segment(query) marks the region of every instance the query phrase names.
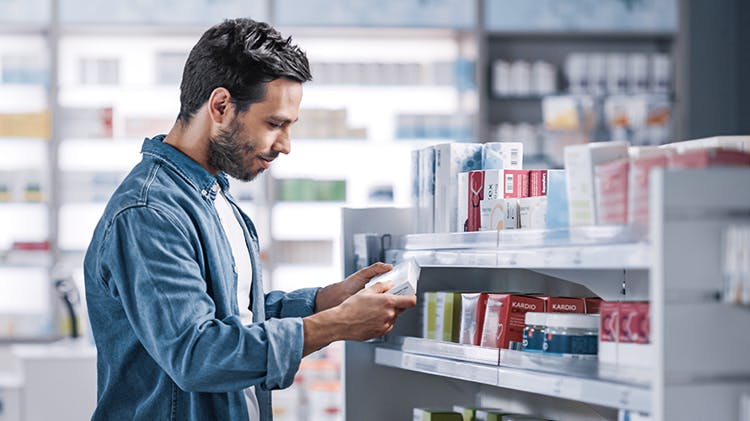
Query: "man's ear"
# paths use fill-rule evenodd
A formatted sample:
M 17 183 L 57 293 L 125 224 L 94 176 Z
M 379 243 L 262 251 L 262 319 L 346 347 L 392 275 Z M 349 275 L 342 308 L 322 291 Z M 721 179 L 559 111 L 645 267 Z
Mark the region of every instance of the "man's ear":
M 216 123 L 220 124 L 229 122 L 234 111 L 234 105 L 231 100 L 231 94 L 225 87 L 217 87 L 212 92 L 208 101 L 208 109 L 211 119 Z

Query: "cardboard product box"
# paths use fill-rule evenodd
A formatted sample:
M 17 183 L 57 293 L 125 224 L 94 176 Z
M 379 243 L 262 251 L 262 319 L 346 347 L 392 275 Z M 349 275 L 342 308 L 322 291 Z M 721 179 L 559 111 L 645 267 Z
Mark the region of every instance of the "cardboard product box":
M 539 296 L 538 298 L 542 299 L 544 303 L 544 311 L 552 313 L 585 313 L 585 300 L 581 298 L 569 297 L 561 297 Z
M 459 231 L 479 231 L 481 227 L 481 211 L 480 204 L 482 200 L 494 200 L 500 198 L 500 189 L 502 185 L 503 175 L 502 170 L 481 170 L 479 171 L 471 171 L 467 173 L 460 173 L 458 178 L 459 188 L 458 203 Z
M 509 294 L 488 294 L 481 341 L 480 345 L 486 347 L 512 349 L 521 349 L 525 324 L 525 313 L 530 312 L 542 312 L 545 303 L 539 298 L 528 296 Z
M 459 340 L 461 313 L 461 294 L 452 292 L 437 292 L 436 303 L 436 339 L 449 342 L 458 342 Z
M 715 148 L 723 148 L 750 151 L 750 136 L 717 136 L 712 137 L 675 142 L 664 146 L 668 146 L 674 148 L 679 152 L 682 152 L 696 149 Z
M 673 150 L 666 148 L 661 148 L 659 153 L 630 160 L 630 166 L 628 188 L 628 223 L 632 225 L 648 226 L 649 212 L 649 183 L 650 171 L 655 168 L 666 167 L 668 163 L 669 155 L 673 153 Z
M 655 360 L 655 356 L 653 346 L 650 340 L 650 306 L 648 302 L 619 302 L 619 330 L 618 335 L 619 341 L 617 355 L 618 364 L 627 366 L 640 367 L 653 367 Z
M 457 206 L 458 194 L 458 173 L 481 169 L 481 161 L 482 145 L 473 143 L 449 143 L 435 145 L 435 183 L 434 198 L 435 232 L 453 232 L 458 224 Z
M 15 113 L 0 113 L 0 137 L 44 138 L 49 138 L 51 134 L 51 119 L 49 111 L 41 111 L 39 112 Z
M 461 414 L 453 411 L 447 410 L 426 409 L 422 408 L 413 408 L 413 421 L 463 421 L 463 418 Z
M 599 314 L 600 312 L 601 305 L 603 301 L 601 298 L 595 297 L 587 297 L 584 299 L 585 303 L 585 314 Z
M 714 166 L 750 166 L 750 152 L 731 149 L 717 148 L 708 148 L 706 149 L 698 149 L 685 151 L 681 153 L 673 154 L 669 155 L 669 166 L 675 168 L 704 168 Z
M 529 197 L 529 170 L 504 170 L 504 181 L 503 194 L 501 198 L 506 198 L 504 199 Z
M 494 200 L 484 200 L 480 201 L 481 219 L 480 229 L 483 231 L 492 230 L 517 229 L 519 218 L 518 200 L 512 199 L 498 199 Z
M 463 421 L 473 421 L 477 420 L 476 416 L 478 411 L 491 412 L 502 412 L 502 410 L 498 408 L 483 408 L 485 407 L 480 408 L 464 407 L 465 406 L 453 405 L 453 411 L 462 414 L 463 418 Z
M 559 229 L 569 227 L 569 206 L 567 192 L 567 176 L 565 170 L 547 170 L 547 208 L 545 216 L 545 229 Z
M 529 179 L 529 196 L 533 197 L 538 196 L 547 196 L 548 176 L 548 170 L 544 169 L 540 170 L 530 170 Z
M 624 141 L 604 142 L 567 146 L 564 151 L 564 157 L 567 179 L 567 190 L 569 210 L 570 226 L 594 226 L 597 220 L 596 209 L 596 201 L 594 181 L 594 171 L 596 166 L 608 162 L 628 158 L 628 143 Z
M 518 199 L 519 215 L 519 227 L 523 229 L 547 229 L 546 225 L 548 204 L 546 196 L 539 196 L 535 197 L 531 197 Z
M 488 295 L 487 293 L 461 293 L 461 306 L 460 329 L 459 338 L 458 342 L 463 344 L 480 345 Z
M 597 225 L 623 225 L 627 224 L 628 207 L 628 197 L 629 159 L 622 159 L 595 166 L 595 188 Z
M 620 323 L 619 318 L 619 303 L 610 301 L 602 301 L 600 308 L 600 325 L 598 351 L 598 360 L 602 363 L 617 364 L 618 360 L 618 348 Z
M 519 142 L 490 142 L 483 144 L 482 155 L 482 169 L 487 170 L 495 169 L 499 170 L 510 169 L 517 169 L 519 170 L 523 168 L 523 143 Z
M 502 421 L 503 416 L 512 415 L 517 415 L 519 414 L 508 411 L 506 411 L 499 409 L 481 409 L 476 411 L 475 416 L 476 421 Z
M 419 166 L 418 171 L 419 178 L 418 195 L 418 219 L 417 232 L 422 233 L 433 233 L 435 229 L 434 223 L 435 201 L 435 151 L 434 147 L 428 147 L 418 151 Z
M 423 318 L 423 337 L 429 339 L 437 339 L 436 330 L 436 323 L 437 319 L 436 315 L 437 309 L 437 292 L 424 292 L 425 312 Z

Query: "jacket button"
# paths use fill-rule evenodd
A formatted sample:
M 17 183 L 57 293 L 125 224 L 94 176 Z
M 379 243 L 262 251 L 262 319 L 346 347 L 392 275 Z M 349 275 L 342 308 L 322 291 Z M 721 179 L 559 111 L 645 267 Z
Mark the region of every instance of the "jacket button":
M 205 189 L 201 191 L 201 193 L 203 196 L 207 196 L 208 194 L 208 193 Z

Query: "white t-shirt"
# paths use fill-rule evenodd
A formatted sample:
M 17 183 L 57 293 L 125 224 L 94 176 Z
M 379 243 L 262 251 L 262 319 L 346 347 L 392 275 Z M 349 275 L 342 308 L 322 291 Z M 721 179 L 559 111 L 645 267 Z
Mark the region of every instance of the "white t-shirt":
M 252 313 L 249 309 L 249 298 L 252 281 L 252 266 L 249 252 L 243 230 L 238 219 L 235 215 L 230 204 L 222 192 L 218 192 L 214 202 L 222 227 L 231 247 L 235 265 L 235 270 L 238 276 L 237 297 L 241 321 L 246 325 L 252 323 Z M 245 389 L 245 394 L 250 420 L 259 420 L 259 406 L 254 391 L 254 387 Z

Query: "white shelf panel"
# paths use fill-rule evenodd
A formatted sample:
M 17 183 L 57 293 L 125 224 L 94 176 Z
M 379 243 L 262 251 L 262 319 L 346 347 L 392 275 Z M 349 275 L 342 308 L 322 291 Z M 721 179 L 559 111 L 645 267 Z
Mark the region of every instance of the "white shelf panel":
M 634 240 L 623 236 L 621 232 L 609 227 L 594 227 L 586 230 L 565 230 L 555 231 L 533 230 L 493 231 L 462 233 L 423 234 L 407 235 L 405 243 L 405 258 L 414 257 L 421 266 L 522 268 L 539 269 L 647 269 L 651 267 L 651 247 L 647 242 Z M 616 236 L 602 234 L 621 233 Z
M 375 349 L 375 363 L 381 365 L 495 386 L 616 408 L 627 409 L 646 412 L 650 411 L 650 388 L 646 386 L 627 384 L 593 378 L 576 377 L 562 374 L 548 373 L 514 368 L 493 366 L 449 359 L 440 357 L 410 353 L 401 350 L 380 347 Z

